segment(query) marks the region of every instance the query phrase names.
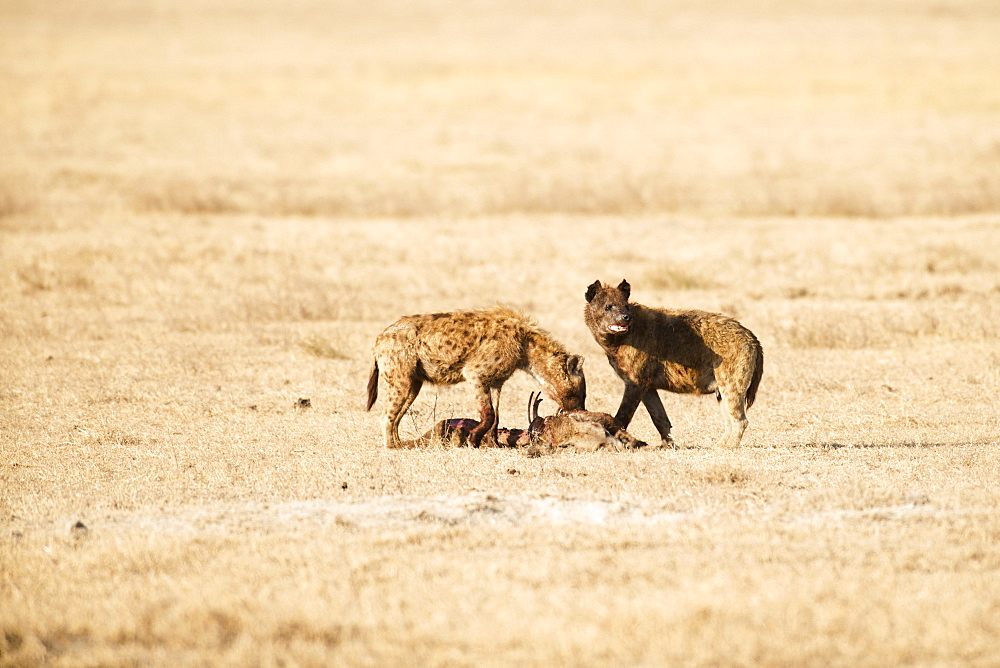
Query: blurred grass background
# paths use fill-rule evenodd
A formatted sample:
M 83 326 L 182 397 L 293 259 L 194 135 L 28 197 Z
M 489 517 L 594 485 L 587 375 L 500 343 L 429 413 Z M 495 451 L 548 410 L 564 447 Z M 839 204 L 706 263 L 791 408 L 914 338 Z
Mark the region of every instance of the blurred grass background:
M 603 0 L 481 3 L 296 0 L 292 2 L 205 0 L 189 3 L 104 1 L 93 3 L 4 1 L 0 31 L 0 215 L 52 212 L 65 205 L 128 211 L 326 216 L 397 216 L 531 213 L 858 216 L 940 215 L 996 211 L 1000 203 L 1000 7 L 988 0 L 843 2 L 777 0 L 750 4 L 725 0 L 615 3 Z

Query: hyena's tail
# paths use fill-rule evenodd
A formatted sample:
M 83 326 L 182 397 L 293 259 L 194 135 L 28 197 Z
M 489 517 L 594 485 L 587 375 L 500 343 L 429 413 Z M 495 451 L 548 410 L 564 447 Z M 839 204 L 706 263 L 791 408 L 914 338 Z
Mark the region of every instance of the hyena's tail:
M 754 341 L 753 360 L 754 367 L 752 373 L 751 381 L 746 394 L 746 407 L 750 408 L 755 400 L 756 395 L 763 373 L 763 354 L 762 347 L 755 337 Z
M 377 359 L 374 359 L 367 386 L 367 402 L 366 411 L 371 409 L 376 401 L 378 394 L 378 385 L 379 369 Z

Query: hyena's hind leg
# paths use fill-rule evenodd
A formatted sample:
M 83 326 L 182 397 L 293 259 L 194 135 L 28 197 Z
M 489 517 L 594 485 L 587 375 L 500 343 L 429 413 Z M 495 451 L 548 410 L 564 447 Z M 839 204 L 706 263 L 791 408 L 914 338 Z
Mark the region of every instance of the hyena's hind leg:
M 404 447 L 399 435 L 399 425 L 403 417 L 412 405 L 418 395 L 424 380 L 418 376 L 413 369 L 409 374 L 398 369 L 391 369 L 390 372 L 384 373 L 387 388 L 385 401 L 386 401 L 385 415 L 383 419 L 383 424 L 385 436 L 385 444 L 387 448 L 400 448 Z
M 719 446 L 730 448 L 738 447 L 748 424 L 746 412 L 746 394 L 733 388 L 720 388 L 716 394 L 718 400 L 726 422 L 726 431 L 719 442 Z

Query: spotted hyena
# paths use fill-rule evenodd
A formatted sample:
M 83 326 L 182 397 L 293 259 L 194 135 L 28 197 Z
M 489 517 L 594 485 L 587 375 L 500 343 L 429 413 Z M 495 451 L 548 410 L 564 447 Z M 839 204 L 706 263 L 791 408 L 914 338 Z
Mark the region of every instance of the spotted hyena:
M 387 390 L 384 424 L 386 446 L 392 448 L 402 447 L 398 429 L 400 421 L 417 396 L 424 382 L 447 385 L 468 381 L 475 387 L 480 409 L 480 423 L 470 434 L 470 443 L 478 447 L 485 435 L 496 441 L 500 391 L 505 381 L 517 370 L 525 371 L 537 379 L 563 410 L 581 410 L 585 407 L 586 387 L 581 357 L 568 353 L 560 343 L 525 316 L 507 307 L 405 316 L 378 335 L 373 345 L 373 362 L 368 384 L 368 410 L 378 397 L 378 380 L 381 369 Z
M 763 371 L 763 349 L 754 334 L 735 320 L 724 315 L 700 311 L 651 308 L 629 302 L 630 286 L 624 279 L 617 287 L 607 286 L 596 280 L 586 291 L 585 321 L 598 344 L 603 348 L 612 367 L 625 383 L 621 404 L 615 417 L 622 428 L 627 428 L 640 402 L 645 406 L 665 445 L 672 445 L 671 424 L 657 393 L 661 389 L 676 393 L 715 394 L 729 420 L 728 428 L 719 445 L 737 447 L 747 426 L 746 411 L 754 402 Z

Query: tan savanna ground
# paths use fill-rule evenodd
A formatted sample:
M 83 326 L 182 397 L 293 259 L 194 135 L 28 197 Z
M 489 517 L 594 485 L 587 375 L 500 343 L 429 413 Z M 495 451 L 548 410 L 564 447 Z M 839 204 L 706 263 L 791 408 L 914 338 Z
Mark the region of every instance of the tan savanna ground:
M 1000 6 L 991 0 L 559 2 L 455 3 L 451 2 L 0 0 L 0 665 L 1000 665 L 1000 454 Z M 724 426 L 712 398 L 664 396 L 680 450 L 557 454 L 533 460 L 504 450 L 436 449 L 385 451 L 376 412 L 362 411 L 372 338 L 404 313 L 508 303 L 529 313 L 586 361 L 590 409 L 615 411 L 621 387 L 582 322 L 583 292 L 594 279 L 629 281 L 642 304 L 721 310 L 742 320 L 764 343 L 765 374 L 742 449 L 727 451 L 712 446 Z M 443 417 L 474 416 L 469 393 L 462 387 L 424 390 L 402 427 L 412 437 Z M 503 391 L 502 423 L 522 427 L 533 380 L 518 373 Z M 641 408 L 632 431 L 654 441 L 654 428 Z

